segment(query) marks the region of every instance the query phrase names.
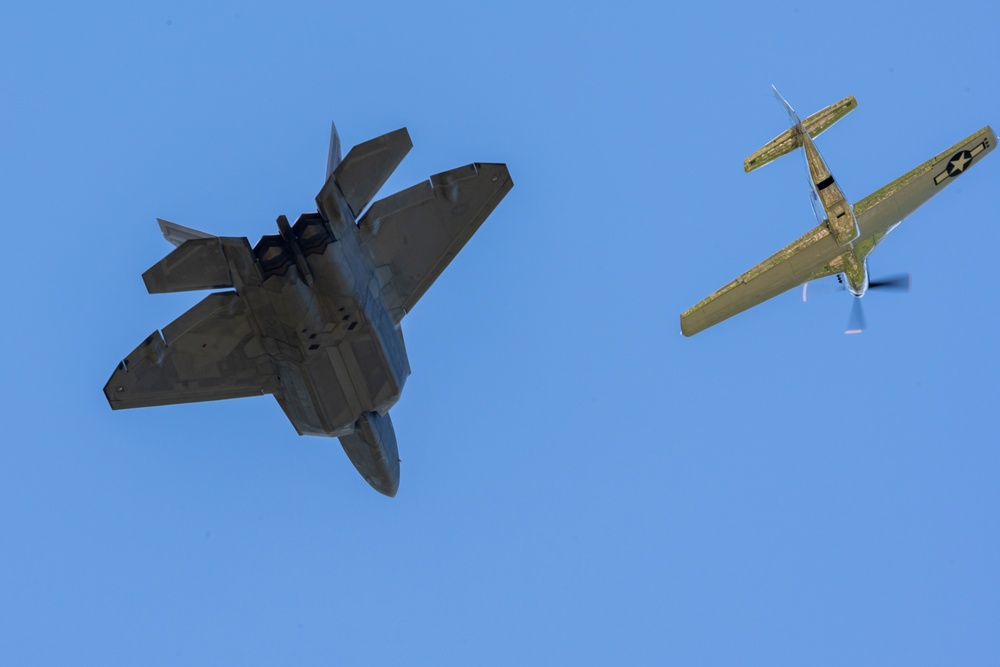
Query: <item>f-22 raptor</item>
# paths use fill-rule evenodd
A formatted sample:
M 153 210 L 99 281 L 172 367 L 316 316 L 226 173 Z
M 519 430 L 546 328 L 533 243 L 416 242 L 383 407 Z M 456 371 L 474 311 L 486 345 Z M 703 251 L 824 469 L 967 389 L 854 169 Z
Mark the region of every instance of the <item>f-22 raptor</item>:
M 908 289 L 909 277 L 905 275 L 881 280 L 869 280 L 867 258 L 877 245 L 907 216 L 978 162 L 995 147 L 997 140 L 992 128 L 986 126 L 853 205 L 845 197 L 812 140 L 856 107 L 856 99 L 850 96 L 802 120 L 774 88 L 774 93 L 790 118 L 792 126 L 744 161 L 745 172 L 749 172 L 801 147 L 804 151 L 810 179 L 811 199 L 819 225 L 795 241 L 684 312 L 680 317 L 682 334 L 690 336 L 808 281 L 836 275 L 855 298 L 846 333 L 859 333 L 865 328 L 860 299 L 870 289 Z
M 253 247 L 244 237 L 218 237 L 159 219 L 161 231 L 177 248 L 142 275 L 149 294 L 219 288 L 159 332 L 155 331 L 119 364 L 103 391 L 113 409 L 131 408 L 272 394 L 299 434 L 338 437 L 351 462 L 371 486 L 386 496 L 395 496 L 401 478 L 397 445 L 388 411 L 399 398 L 410 370 L 400 322 L 514 185 L 504 163 L 475 163 L 438 174 L 410 188 L 368 205 L 413 145 L 405 127 L 356 146 L 341 160 L 340 139 L 333 125 L 324 186 L 316 197 L 318 212 L 301 214 L 293 225 L 282 215 L 277 220 L 279 234 L 263 236 Z

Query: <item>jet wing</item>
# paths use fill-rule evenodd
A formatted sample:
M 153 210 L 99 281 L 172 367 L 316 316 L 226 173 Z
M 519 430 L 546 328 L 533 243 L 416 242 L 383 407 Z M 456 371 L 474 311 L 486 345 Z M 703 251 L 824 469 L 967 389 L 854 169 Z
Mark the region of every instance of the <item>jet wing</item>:
M 219 292 L 208 296 L 160 332 L 155 332 L 121 362 L 104 389 L 107 399 L 113 409 L 141 407 L 243 397 L 272 393 L 277 381 L 274 365 L 251 326 L 244 303 L 234 292 Z
M 820 225 L 703 300 L 681 315 L 681 329 L 684 336 L 690 336 L 808 281 L 842 272 L 842 259 L 845 249 L 836 242 L 826 225 Z
M 476 163 L 435 175 L 426 181 L 372 204 L 359 223 L 361 238 L 382 280 L 382 297 L 397 322 L 409 311 L 476 231 L 513 185 L 505 164 Z
M 854 213 L 859 225 L 860 236 L 855 245 L 868 252 L 883 238 L 888 231 L 978 162 L 996 146 L 997 138 L 991 127 L 986 126 L 855 204 Z

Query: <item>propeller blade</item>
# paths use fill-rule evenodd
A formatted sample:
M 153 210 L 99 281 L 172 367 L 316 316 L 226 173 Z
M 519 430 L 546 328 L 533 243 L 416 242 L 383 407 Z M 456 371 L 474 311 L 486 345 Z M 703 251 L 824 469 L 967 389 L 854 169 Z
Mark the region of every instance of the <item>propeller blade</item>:
M 861 298 L 855 297 L 852 306 L 847 328 L 845 331 L 846 334 L 858 334 L 863 332 L 866 327 L 864 315 L 861 303 Z
M 911 278 L 910 274 L 900 274 L 882 279 L 869 282 L 869 289 L 879 289 L 891 291 L 909 291 L 911 287 Z

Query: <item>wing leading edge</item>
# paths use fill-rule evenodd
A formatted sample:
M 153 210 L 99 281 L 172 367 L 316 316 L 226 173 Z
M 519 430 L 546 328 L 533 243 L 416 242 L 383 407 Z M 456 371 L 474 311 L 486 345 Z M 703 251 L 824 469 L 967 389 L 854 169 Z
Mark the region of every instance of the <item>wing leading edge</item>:
M 868 252 L 897 224 L 978 162 L 996 146 L 997 138 L 991 127 L 986 126 L 856 203 L 853 207 L 860 231 L 860 238 L 856 244 Z
M 681 314 L 681 329 L 684 336 L 690 336 L 776 296 L 804 282 L 840 273 L 844 249 L 834 239 L 826 225 L 820 225 Z

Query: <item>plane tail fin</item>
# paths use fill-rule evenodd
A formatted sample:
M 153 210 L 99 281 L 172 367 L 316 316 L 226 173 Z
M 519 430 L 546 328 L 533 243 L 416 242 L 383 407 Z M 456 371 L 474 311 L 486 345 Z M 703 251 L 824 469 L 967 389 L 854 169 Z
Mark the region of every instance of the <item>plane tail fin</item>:
M 334 122 L 331 122 L 331 130 L 328 154 L 328 161 L 326 171 L 327 180 L 342 160 L 341 151 L 341 145 L 338 131 Z
M 788 115 L 793 128 L 797 128 L 801 125 L 801 121 L 795 111 L 783 96 L 781 96 L 776 87 L 772 83 L 772 90 L 775 97 L 781 105 Z
M 157 218 L 159 226 L 166 240 L 176 247 L 178 247 L 186 241 L 194 239 L 215 238 L 215 236 L 201 231 L 161 219 Z
M 772 86 L 775 95 L 788 114 L 793 126 L 773 139 L 751 155 L 744 162 L 744 168 L 747 173 L 759 168 L 801 147 L 800 132 L 806 132 L 814 139 L 858 106 L 853 94 L 815 113 L 801 121 L 791 107 Z

